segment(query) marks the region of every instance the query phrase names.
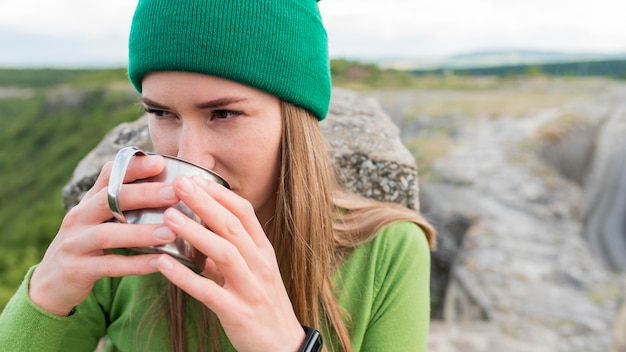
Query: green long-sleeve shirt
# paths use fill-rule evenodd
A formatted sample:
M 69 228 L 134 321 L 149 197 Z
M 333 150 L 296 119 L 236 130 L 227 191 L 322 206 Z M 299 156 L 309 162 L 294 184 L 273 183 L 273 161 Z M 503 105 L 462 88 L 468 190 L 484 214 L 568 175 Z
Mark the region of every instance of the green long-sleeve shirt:
M 338 288 L 336 295 L 339 303 L 351 316 L 351 341 L 354 351 L 372 352 L 415 351 L 426 351 L 429 323 L 429 293 L 430 255 L 428 243 L 421 229 L 413 223 L 401 222 L 385 226 L 373 240 L 358 247 L 346 258 L 333 278 Z M 152 305 L 159 302 L 158 296 L 163 286 L 164 278 L 159 274 L 102 279 L 98 281 L 88 299 L 76 308 L 76 312 L 68 317 L 60 317 L 41 310 L 29 300 L 27 291 L 32 268 L 20 287 L 0 316 L 0 351 L 93 351 L 100 338 L 107 335 L 107 351 L 165 351 L 169 349 L 167 327 L 164 318 L 154 317 L 150 320 L 142 319 L 142 313 Z M 224 351 L 234 351 L 222 331 L 218 335 Z M 139 333 L 152 331 L 149 346 L 146 350 L 147 333 Z M 335 340 L 329 336 L 323 336 L 326 345 Z M 196 350 L 193 338 L 189 343 L 192 351 Z

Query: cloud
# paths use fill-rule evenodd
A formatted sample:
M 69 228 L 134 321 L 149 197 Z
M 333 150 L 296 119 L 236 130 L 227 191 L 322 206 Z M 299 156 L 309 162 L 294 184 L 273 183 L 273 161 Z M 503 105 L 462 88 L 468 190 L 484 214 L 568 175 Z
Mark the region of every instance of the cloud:
M 117 35 L 92 36 L 88 38 L 76 38 L 59 35 L 45 35 L 28 33 L 0 27 L 0 47 L 2 51 L 0 58 L 0 66 L 9 67 L 39 67 L 43 66 L 66 67 L 122 67 L 126 65 L 127 59 L 127 40 Z
M 512 49 L 613 53 L 626 51 L 626 33 L 622 18 L 626 10 L 626 0 L 596 0 L 592 3 L 584 0 L 323 0 L 318 3 L 329 35 L 330 56 L 357 58 L 391 58 L 438 57 L 479 50 Z M 128 33 L 136 1 L 122 0 L 93 1 L 77 0 L 22 0 L 16 1 L 0 0 L 0 43 L 2 49 L 0 65 L 10 63 L 61 62 L 125 62 Z
M 441 0 L 436 1 L 414 0 L 388 0 L 383 7 L 379 1 L 367 0 L 335 0 L 319 2 L 329 34 L 331 56 L 356 56 L 378 52 L 378 56 L 443 56 L 465 51 L 500 48 L 515 48 L 590 52 L 594 51 L 611 52 L 626 52 L 626 34 L 623 23 L 623 15 L 626 11 L 626 0 L 597 0 L 592 3 L 581 0 Z
M 20 32 L 44 35 L 53 35 L 71 37 L 85 37 L 107 35 L 124 35 L 129 29 L 136 1 L 122 0 L 91 1 L 77 0 L 23 0 L 15 1 L 1 0 L 0 22 L 4 26 Z

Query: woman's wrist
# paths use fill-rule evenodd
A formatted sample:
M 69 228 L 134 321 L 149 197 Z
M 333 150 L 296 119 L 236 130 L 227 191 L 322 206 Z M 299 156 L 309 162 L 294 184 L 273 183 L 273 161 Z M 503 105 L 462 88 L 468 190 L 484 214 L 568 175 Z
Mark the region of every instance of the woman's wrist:
M 60 306 L 52 302 L 51 301 L 51 296 L 54 292 L 54 289 L 48 287 L 44 284 L 40 284 L 39 281 L 33 280 L 37 273 L 37 269 L 36 267 L 29 279 L 27 290 L 28 298 L 34 305 L 47 312 L 62 317 L 71 315 L 75 307 L 76 306 Z

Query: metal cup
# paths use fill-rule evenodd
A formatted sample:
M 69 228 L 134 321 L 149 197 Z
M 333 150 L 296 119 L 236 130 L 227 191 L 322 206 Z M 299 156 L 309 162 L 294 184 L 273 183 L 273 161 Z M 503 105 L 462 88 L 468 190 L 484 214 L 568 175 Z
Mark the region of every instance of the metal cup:
M 108 185 L 108 200 L 109 206 L 116 220 L 122 223 L 137 224 L 159 224 L 164 222 L 163 213 L 167 207 L 121 211 L 119 203 L 120 193 L 127 168 L 132 158 L 136 155 L 146 155 L 154 153 L 147 153 L 135 147 L 127 147 L 120 150 L 115 157 Z M 189 162 L 172 156 L 162 155 L 165 165 L 163 171 L 158 175 L 144 179 L 137 180 L 131 183 L 154 182 L 171 183 L 179 175 L 183 174 L 189 176 L 200 176 L 229 188 L 229 184 L 220 176 L 211 171 Z M 178 236 L 173 243 L 164 245 L 144 247 L 133 247 L 128 249 L 141 253 L 164 253 L 168 254 L 197 272 L 201 271 L 205 264 L 206 256 L 192 246 L 186 241 Z M 173 206 L 191 219 L 205 226 L 204 222 L 186 205 L 181 201 Z

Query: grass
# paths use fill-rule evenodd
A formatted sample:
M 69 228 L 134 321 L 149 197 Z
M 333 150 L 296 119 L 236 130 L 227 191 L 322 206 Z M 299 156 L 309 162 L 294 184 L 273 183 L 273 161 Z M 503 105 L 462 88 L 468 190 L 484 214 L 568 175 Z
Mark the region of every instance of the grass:
M 544 124 L 538 128 L 534 136 L 537 141 L 544 142 L 557 143 L 560 141 L 580 125 L 586 122 L 585 118 L 578 114 L 569 112 L 563 114 L 556 118 Z
M 434 161 L 447 155 L 454 147 L 454 134 L 464 125 L 478 123 L 484 119 L 495 119 L 506 118 L 523 119 L 547 111 L 575 111 L 571 105 L 596 99 L 598 95 L 614 85 L 614 80 L 603 78 L 558 78 L 536 75 L 528 77 L 417 77 L 416 81 L 429 88 L 392 90 L 373 88 L 365 93 L 379 100 L 384 110 L 404 129 L 415 131 L 415 135 L 403 136 L 403 141 L 416 159 L 420 170 L 420 178 L 426 181 L 433 181 L 440 177 L 431 167 Z M 554 142 L 560 140 L 586 119 L 579 114 L 566 112 L 539 127 L 534 137 L 519 142 L 519 154 L 516 161 L 524 163 L 524 158 L 535 153 L 541 144 L 550 141 Z
M 92 149 L 110 129 L 123 122 L 137 119 L 141 114 L 138 104 L 138 97 L 120 70 L 89 71 L 84 70 L 0 70 L 0 88 L 11 91 L 5 87 L 21 87 L 30 94 L 5 94 L 0 100 L 0 121 L 3 127 L 0 132 L 0 226 L 0 310 L 4 306 L 21 281 L 28 267 L 39 261 L 57 230 L 65 211 L 62 204 L 61 189 L 68 182 L 78 161 Z
M 429 181 L 435 181 L 440 177 L 431 167 L 434 162 L 438 159 L 444 157 L 450 153 L 454 146 L 454 142 L 450 136 L 442 133 L 435 133 L 437 134 L 425 135 L 405 140 L 404 142 L 407 148 L 415 158 L 419 169 L 420 180 Z
M 425 88 L 390 91 L 375 89 L 368 92 L 378 98 L 384 106 L 389 107 L 404 99 L 402 114 L 404 120 L 424 117 L 435 118 L 442 116 L 461 115 L 471 118 L 485 118 L 513 117 L 522 118 L 553 107 L 559 107 L 574 101 L 581 101 L 590 99 L 598 93 L 596 80 L 588 79 L 587 85 L 580 85 L 577 80 L 558 78 L 533 77 L 525 80 L 517 78 L 513 79 L 491 77 L 493 78 L 468 78 L 465 85 L 461 88 L 456 88 L 444 84 Z M 406 98 L 402 99 L 403 94 Z

